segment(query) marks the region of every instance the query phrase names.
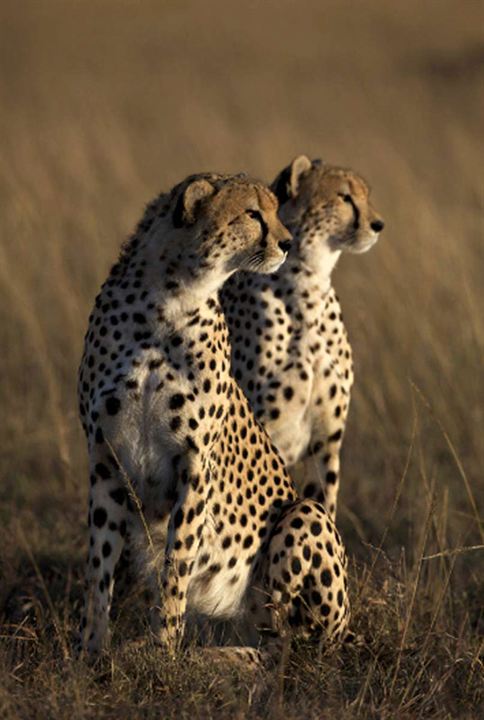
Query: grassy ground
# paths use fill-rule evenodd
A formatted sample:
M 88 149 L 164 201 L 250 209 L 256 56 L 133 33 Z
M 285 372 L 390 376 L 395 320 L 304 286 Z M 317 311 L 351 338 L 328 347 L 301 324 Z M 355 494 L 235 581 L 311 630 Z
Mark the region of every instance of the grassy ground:
M 482 4 L 457 0 L 390 2 L 379 0 L 272 1 L 134 2 L 127 0 L 3 1 L 0 11 L 0 342 L 0 474 L 0 716 L 4 718 L 207 717 L 322 718 L 475 718 L 482 716 L 484 593 L 479 516 L 483 512 L 482 297 L 482 147 L 484 54 L 481 42 Z M 97 288 L 148 199 L 194 170 L 245 170 L 268 179 L 299 152 L 355 167 L 368 177 L 387 226 L 380 244 L 367 256 L 343 258 L 335 278 L 354 346 L 357 378 L 344 452 L 340 525 L 352 562 L 354 628 L 366 638 L 364 647 L 335 653 L 300 646 L 267 676 L 228 672 L 194 656 L 168 663 L 153 647 L 131 644 L 143 629 L 126 607 L 115 629 L 113 654 L 92 670 L 69 661 L 69 646 L 77 618 L 85 540 L 86 452 L 77 417 L 75 378 L 87 316 Z

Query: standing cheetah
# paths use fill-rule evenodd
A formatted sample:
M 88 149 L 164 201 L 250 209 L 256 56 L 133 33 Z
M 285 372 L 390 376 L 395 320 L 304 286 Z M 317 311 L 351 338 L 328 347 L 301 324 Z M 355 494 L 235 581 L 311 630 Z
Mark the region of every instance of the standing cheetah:
M 248 397 L 257 419 L 262 422 L 285 461 L 301 496 L 320 500 L 334 519 L 336 511 L 340 464 L 340 453 L 353 379 L 352 355 L 338 300 L 331 283 L 331 273 L 342 252 L 363 253 L 372 248 L 385 224 L 370 204 L 368 186 L 362 178 L 352 171 L 328 165 L 300 156 L 277 176 L 271 187 L 280 201 L 280 218 L 292 233 L 294 240 L 288 259 L 279 271 L 269 276 L 240 273 L 232 277 L 223 288 L 221 299 L 230 332 L 234 376 Z
M 241 176 L 205 174 L 192 176 L 152 202 L 99 293 L 89 323 L 79 375 L 80 413 L 88 441 L 91 480 L 89 506 L 90 541 L 84 610 L 81 622 L 81 646 L 90 654 L 97 654 L 105 644 L 116 564 L 128 536 L 133 549 L 147 544 L 143 519 L 152 533 L 160 526 L 167 537 L 160 583 L 154 565 L 149 574 L 152 628 L 159 641 L 172 651 L 178 646 L 188 611 L 218 618 L 244 616 L 256 628 L 278 628 L 281 617 L 302 634 L 321 632 L 329 638 L 341 638 L 349 619 L 344 548 L 332 522 L 319 502 L 297 500 L 295 489 L 274 446 L 253 415 L 248 402 L 231 375 L 228 333 L 217 295 L 223 283 L 237 270 L 276 272 L 290 247 L 290 235 L 277 217 L 277 199 L 264 185 Z M 141 513 L 133 505 L 133 496 L 141 502 Z

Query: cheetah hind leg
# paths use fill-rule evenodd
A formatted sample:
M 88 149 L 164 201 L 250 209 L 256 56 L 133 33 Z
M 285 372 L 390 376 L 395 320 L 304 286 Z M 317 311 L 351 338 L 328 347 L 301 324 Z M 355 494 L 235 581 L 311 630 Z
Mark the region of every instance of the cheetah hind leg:
M 117 562 L 122 551 L 127 530 L 128 511 L 127 506 L 127 495 L 115 461 L 110 455 L 99 452 L 91 460 L 91 482 L 89 506 L 89 518 L 90 538 L 86 574 L 84 605 L 81 620 L 79 644 L 76 648 L 76 655 L 84 650 L 91 659 L 97 656 L 108 643 L 109 638 L 108 627 L 111 602 L 114 584 L 114 573 Z
M 119 559 L 114 572 L 114 586 L 111 607 L 111 616 L 116 617 L 118 616 L 122 606 L 126 599 L 131 596 L 137 586 L 137 574 L 133 557 L 133 549 L 129 541 L 129 537 L 127 537 Z
M 251 622 L 261 631 L 274 631 L 279 635 L 326 638 L 328 643 L 346 640 L 350 611 L 347 590 L 346 557 L 344 548 L 335 525 L 322 505 L 314 500 L 297 500 L 284 510 L 266 547 L 258 576 L 261 582 L 256 582 L 249 601 L 249 613 Z

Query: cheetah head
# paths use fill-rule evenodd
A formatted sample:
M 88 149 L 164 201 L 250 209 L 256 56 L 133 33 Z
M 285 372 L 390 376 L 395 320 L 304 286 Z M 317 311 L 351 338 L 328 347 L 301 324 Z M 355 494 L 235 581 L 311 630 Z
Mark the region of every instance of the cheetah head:
M 213 270 L 227 277 L 234 272 L 241 270 L 271 273 L 278 269 L 285 259 L 290 246 L 291 236 L 278 217 L 278 203 L 273 193 L 264 185 L 243 175 L 200 174 L 190 177 L 173 191 L 175 196 L 172 220 L 179 240 L 187 250 L 187 257 L 192 258 L 199 269 Z
M 305 155 L 301 155 L 278 175 L 271 186 L 280 203 L 280 216 L 283 222 L 300 240 L 315 245 L 321 241 L 325 242 L 331 251 L 346 251 L 354 253 L 363 253 L 369 250 L 377 241 L 384 226 L 383 220 L 373 207 L 369 199 L 370 190 L 366 182 L 355 172 L 323 163 L 319 160 L 310 161 Z

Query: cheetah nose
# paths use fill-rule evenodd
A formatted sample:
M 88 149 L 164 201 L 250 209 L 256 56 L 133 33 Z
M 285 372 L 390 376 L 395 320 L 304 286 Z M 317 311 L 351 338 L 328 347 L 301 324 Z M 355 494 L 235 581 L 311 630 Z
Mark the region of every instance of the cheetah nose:
M 372 230 L 376 233 L 378 233 L 382 231 L 384 227 L 384 221 L 380 219 L 381 220 L 376 220 L 370 223 L 370 226 Z
M 282 251 L 286 253 L 289 252 L 291 245 L 291 241 L 289 240 L 283 240 L 278 243 L 279 247 Z

